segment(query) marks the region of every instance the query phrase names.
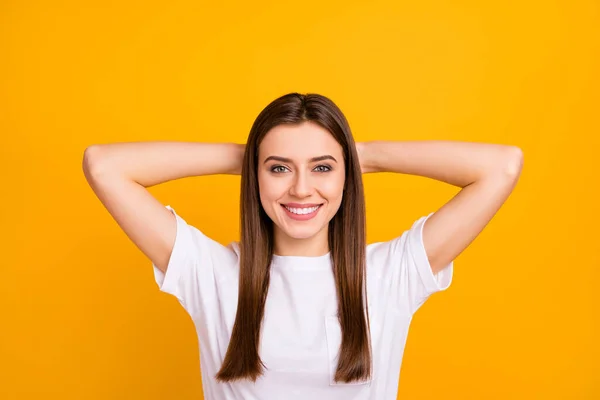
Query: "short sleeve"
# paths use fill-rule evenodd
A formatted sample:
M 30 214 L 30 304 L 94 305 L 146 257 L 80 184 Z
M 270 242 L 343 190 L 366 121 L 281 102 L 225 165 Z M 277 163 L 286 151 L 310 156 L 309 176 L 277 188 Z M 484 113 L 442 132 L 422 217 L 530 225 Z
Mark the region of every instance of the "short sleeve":
M 399 308 L 404 308 L 410 315 L 414 314 L 431 295 L 437 292 L 445 290 L 450 286 L 453 277 L 454 261 L 451 262 L 435 275 L 432 270 L 425 249 L 423 239 L 423 228 L 426 222 L 434 213 L 421 217 L 412 224 L 411 228 L 405 231 L 398 237 L 386 242 L 373 243 L 369 257 L 372 263 L 376 262 L 380 279 L 388 285 L 389 300 L 393 301 Z
M 211 239 L 195 227 L 189 224 L 172 209 L 169 205 L 165 206 L 175 215 L 177 224 L 175 241 L 165 274 L 157 266 L 153 264 L 154 277 L 160 291 L 170 294 L 176 297 L 185 310 L 193 317 L 201 315 L 208 307 L 212 307 L 217 295 L 218 269 L 220 265 L 235 263 L 238 256 L 233 250 Z

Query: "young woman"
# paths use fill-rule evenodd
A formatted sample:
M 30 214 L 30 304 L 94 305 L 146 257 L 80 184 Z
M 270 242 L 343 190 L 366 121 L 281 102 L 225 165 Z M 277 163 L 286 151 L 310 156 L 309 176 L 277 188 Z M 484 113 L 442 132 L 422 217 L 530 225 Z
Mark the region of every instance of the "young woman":
M 445 141 L 378 141 L 355 143 L 345 116 L 329 98 L 320 95 L 291 93 L 274 100 L 257 116 L 245 145 L 225 143 L 145 142 L 94 145 L 85 150 L 83 169 L 94 192 L 125 233 L 152 262 L 156 281 L 161 291 L 175 295 L 193 320 L 198 334 L 203 387 L 206 399 L 344 399 L 396 399 L 399 371 L 412 316 L 431 294 L 449 288 L 453 274 L 453 261 L 485 227 L 511 193 L 521 172 L 523 155 L 515 146 Z M 462 191 L 435 212 L 417 219 L 412 226 L 390 241 L 366 244 L 365 209 L 362 174 L 383 171 L 420 175 L 461 187 Z M 145 188 L 164 182 L 188 176 L 241 173 L 240 240 L 224 247 L 187 222 L 170 207 L 161 205 Z M 209 197 L 197 200 L 200 207 L 212 207 Z

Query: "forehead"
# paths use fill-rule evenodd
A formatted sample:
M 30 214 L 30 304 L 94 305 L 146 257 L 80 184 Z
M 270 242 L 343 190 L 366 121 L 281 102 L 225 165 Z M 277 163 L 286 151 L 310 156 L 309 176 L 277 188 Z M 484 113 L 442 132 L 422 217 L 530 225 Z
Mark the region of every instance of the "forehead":
M 332 155 L 339 161 L 342 155 L 342 148 L 329 131 L 316 123 L 308 121 L 301 124 L 293 125 L 289 124 L 279 125 L 271 129 L 265 136 L 259 147 L 259 159 L 263 159 L 269 156 L 274 155 L 286 157 L 298 161 L 303 161 L 312 157 L 328 154 Z

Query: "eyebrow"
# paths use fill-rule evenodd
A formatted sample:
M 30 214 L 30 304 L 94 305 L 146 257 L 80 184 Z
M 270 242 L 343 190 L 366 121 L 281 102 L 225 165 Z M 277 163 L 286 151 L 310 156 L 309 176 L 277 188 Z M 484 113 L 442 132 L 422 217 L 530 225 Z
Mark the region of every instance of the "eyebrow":
M 321 155 L 323 156 L 314 157 L 309 160 L 309 162 L 315 162 L 322 161 L 328 159 L 332 160 L 337 163 L 337 161 L 333 156 L 329 155 Z M 292 162 L 292 160 L 288 158 L 277 156 L 270 156 L 265 159 L 264 163 L 268 162 L 270 160 L 275 160 L 283 162 Z

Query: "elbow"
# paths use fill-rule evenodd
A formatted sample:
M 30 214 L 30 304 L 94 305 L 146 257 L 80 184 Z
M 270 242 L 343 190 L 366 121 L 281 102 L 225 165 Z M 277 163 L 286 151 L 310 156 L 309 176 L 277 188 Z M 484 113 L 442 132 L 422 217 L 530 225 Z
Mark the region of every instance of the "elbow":
M 509 146 L 507 149 L 507 153 L 506 160 L 504 163 L 504 170 L 509 177 L 516 178 L 520 176 L 523 166 L 523 162 L 524 158 L 522 149 L 516 146 Z
M 483 176 L 484 180 L 490 178 L 494 180 L 499 180 L 503 182 L 514 182 L 519 179 L 523 165 L 523 152 L 519 147 L 513 146 L 504 146 L 501 150 L 494 161 L 489 167 L 487 171 Z
M 97 174 L 101 167 L 102 161 L 102 150 L 101 145 L 91 145 L 84 150 L 82 162 L 82 168 L 86 177 Z
M 513 184 L 519 179 L 523 165 L 523 152 L 519 147 L 513 146 L 501 145 L 496 152 L 484 171 L 479 176 L 475 181 L 484 179 Z

